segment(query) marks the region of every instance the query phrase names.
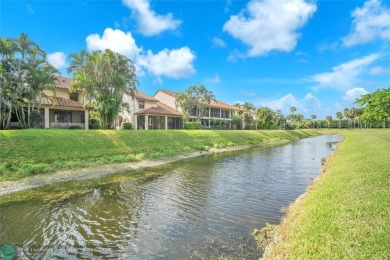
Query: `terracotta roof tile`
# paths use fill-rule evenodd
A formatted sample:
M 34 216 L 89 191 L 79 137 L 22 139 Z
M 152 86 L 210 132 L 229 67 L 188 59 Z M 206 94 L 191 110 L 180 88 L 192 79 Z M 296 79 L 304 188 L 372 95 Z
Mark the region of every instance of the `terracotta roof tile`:
M 157 92 L 160 91 L 164 93 L 173 97 L 176 97 L 179 93 L 174 92 L 166 90 L 159 89 Z
M 141 90 L 136 90 L 135 94 L 135 98 L 138 100 L 142 100 L 149 101 L 159 102 L 159 100 L 140 91 Z
M 71 90 L 71 85 L 73 81 L 73 79 L 71 78 L 60 76 L 56 76 L 56 78 L 55 87 L 58 88 Z
M 224 109 L 237 110 L 239 109 L 236 107 L 223 102 L 215 100 L 216 101 L 212 100 L 210 103 L 211 108 L 212 107 L 216 107 Z
M 238 108 L 236 107 L 223 102 L 215 100 L 210 102 L 210 106 L 225 109 L 238 110 Z M 160 91 L 168 95 L 173 97 L 177 97 L 180 93 L 178 93 L 166 90 L 159 89 L 158 91 Z
M 178 116 L 182 116 L 182 113 L 160 102 L 158 102 L 156 107 L 150 107 L 146 109 L 136 112 L 135 115 L 143 115 L 147 114 L 158 115 L 165 115 Z
M 43 99 L 42 97 L 41 103 L 42 105 L 55 106 L 69 107 L 80 108 L 84 109 L 85 108 L 90 108 L 88 107 L 83 107 L 85 106 L 81 103 L 68 99 L 67 99 L 60 97 L 49 97 L 51 98 L 44 97 Z

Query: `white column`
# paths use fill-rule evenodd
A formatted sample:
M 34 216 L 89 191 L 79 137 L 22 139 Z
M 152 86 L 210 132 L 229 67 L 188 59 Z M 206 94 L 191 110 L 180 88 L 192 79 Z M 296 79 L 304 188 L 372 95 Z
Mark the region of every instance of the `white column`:
M 134 123 L 133 124 L 134 130 L 138 130 L 138 116 L 136 115 L 134 115 L 134 121 L 133 119 Z
M 168 118 L 169 117 L 165 116 L 165 130 L 168 130 Z
M 145 115 L 145 130 L 148 130 L 148 115 Z
M 50 108 L 46 107 L 44 109 L 44 114 L 45 128 L 50 128 L 50 124 L 49 119 L 50 121 L 49 113 L 49 109 Z
M 85 110 L 85 130 L 89 130 L 89 111 L 87 110 Z

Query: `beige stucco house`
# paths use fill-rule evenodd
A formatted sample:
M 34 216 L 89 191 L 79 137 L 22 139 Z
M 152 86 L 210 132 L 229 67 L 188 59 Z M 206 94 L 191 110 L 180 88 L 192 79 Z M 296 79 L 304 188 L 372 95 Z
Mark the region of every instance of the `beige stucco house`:
M 215 120 L 222 120 L 226 122 L 226 127 L 231 130 L 232 126 L 232 120 L 234 111 L 238 111 L 240 110 L 236 107 L 220 101 L 214 100 L 210 101 L 210 106 L 201 117 L 201 123 L 203 128 L 212 128 Z M 160 89 L 155 93 L 154 98 L 155 98 L 168 105 L 168 106 L 176 108 L 176 98 L 179 93 L 174 92 Z M 189 116 L 190 120 L 195 120 L 195 109 Z M 177 108 L 178 111 L 182 112 L 179 106 Z
M 44 128 L 68 128 L 72 126 L 78 126 L 83 129 L 87 130 L 89 125 L 88 123 L 90 107 L 86 107 L 81 93 L 72 89 L 71 86 L 73 79 L 61 76 L 57 76 L 56 79 L 54 92 L 51 90 L 45 90 L 44 92 L 49 97 L 42 98 L 41 103 L 44 113 Z
M 133 127 L 138 130 L 177 129 L 183 129 L 183 120 L 182 118 L 183 114 L 179 111 L 155 98 L 146 94 L 139 90 L 138 89 L 135 93 L 134 99 L 130 94 L 126 94 L 123 101 L 129 104 L 129 111 L 122 112 L 118 119 L 117 128 L 119 128 L 122 122 L 128 122 L 132 123 Z

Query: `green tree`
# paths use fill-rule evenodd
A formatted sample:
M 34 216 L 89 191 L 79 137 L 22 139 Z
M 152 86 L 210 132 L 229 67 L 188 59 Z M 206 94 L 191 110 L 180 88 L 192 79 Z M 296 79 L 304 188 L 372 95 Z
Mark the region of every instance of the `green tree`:
M 233 128 L 236 129 L 242 129 L 243 115 L 237 112 L 234 112 L 233 115 L 232 120 Z
M 135 68 L 131 61 L 127 57 L 107 49 L 104 51 L 95 51 L 88 53 L 83 50 L 78 54 L 74 53 L 70 54 L 71 64 L 67 71 L 74 74 L 74 88 L 81 90 L 88 104 L 92 105 L 100 120 L 101 128 L 112 128 L 114 121 L 120 112 L 128 108 L 128 104 L 122 101 L 125 94 L 134 95 L 138 82 L 135 73 Z
M 315 114 L 312 114 L 311 117 L 313 130 L 315 127 L 315 121 L 317 117 Z
M 294 106 L 291 106 L 293 107 L 290 107 L 290 111 L 293 115 L 297 110 L 298 109 Z
M 191 115 L 195 116 L 196 121 L 198 122 L 202 121 L 200 119 L 204 112 L 209 109 L 211 101 L 215 100 L 215 96 L 213 92 L 206 89 L 204 85 L 199 83 L 189 87 L 184 92 L 179 94 L 176 99 L 176 106 L 181 108 L 186 117 Z
M 331 124 L 333 120 L 331 116 L 326 116 L 326 120 L 328 127 L 329 130 L 330 128 L 330 124 Z
M 382 123 L 384 129 L 386 126 L 386 122 L 389 121 L 390 115 L 390 86 L 386 89 L 380 89 L 372 93 L 367 94 L 362 96 L 361 98 L 357 99 L 356 103 L 362 106 L 363 110 L 362 119 L 368 122 L 373 123 Z
M 352 112 L 349 108 L 345 108 L 344 111 L 344 115 L 347 119 L 348 128 L 352 127 L 351 126 L 351 121 L 353 117 L 353 110 Z
M 341 120 L 343 119 L 343 115 L 342 112 L 338 112 L 337 111 L 336 116 L 339 122 L 339 129 L 341 129 Z
M 244 109 L 244 124 L 246 129 L 251 129 L 253 124 L 255 123 L 254 117 L 254 113 L 255 107 L 252 103 L 248 102 L 246 102 L 240 106 L 242 107 L 240 108 Z
M 33 117 L 39 114 L 39 110 L 41 99 L 45 95 L 43 90 L 54 89 L 55 75 L 58 71 L 47 62 L 45 52 L 34 42 L 27 37 L 27 35 L 22 33 L 17 39 L 4 38 L 0 40 L 0 120 L 0 129 L 8 129 L 10 126 L 11 115 L 14 114 L 18 119 L 19 125 L 23 128 L 28 128 L 34 126 Z
M 259 124 L 262 128 L 269 129 L 272 124 L 273 124 L 275 116 L 275 112 L 271 109 L 267 107 L 260 107 L 256 109 L 256 113 L 259 123 Z

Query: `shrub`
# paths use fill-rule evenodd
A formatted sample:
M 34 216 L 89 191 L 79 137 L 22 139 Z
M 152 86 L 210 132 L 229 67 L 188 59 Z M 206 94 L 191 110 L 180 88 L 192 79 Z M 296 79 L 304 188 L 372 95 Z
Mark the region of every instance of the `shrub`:
M 71 126 L 67 129 L 81 129 L 81 127 L 77 125 L 73 125 L 75 126 Z
M 121 129 L 126 130 L 132 130 L 133 128 L 132 124 L 129 122 L 123 122 L 121 128 Z
M 93 129 L 99 129 L 100 127 L 100 120 L 95 118 L 91 118 L 93 119 L 90 119 L 90 127 L 88 128 Z
M 184 129 L 202 129 L 202 126 L 200 122 L 185 122 L 184 125 Z

